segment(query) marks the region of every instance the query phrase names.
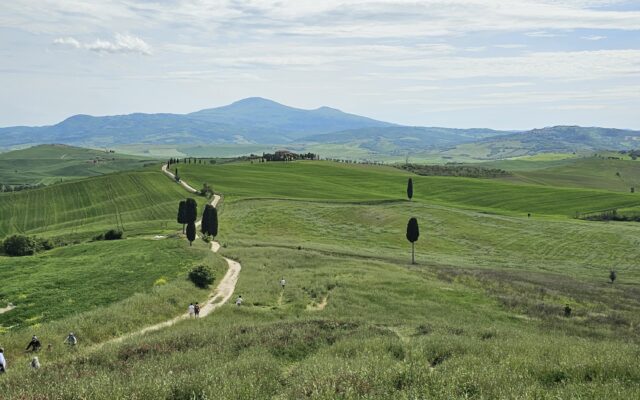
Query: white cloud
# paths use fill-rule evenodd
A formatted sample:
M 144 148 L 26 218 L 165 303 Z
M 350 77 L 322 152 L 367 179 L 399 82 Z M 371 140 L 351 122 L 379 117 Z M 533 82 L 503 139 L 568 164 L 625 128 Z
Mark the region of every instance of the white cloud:
M 552 33 L 547 31 L 535 31 L 533 32 L 529 32 L 525 33 L 526 36 L 538 38 L 548 38 L 562 36 L 556 33 Z
M 75 48 L 79 48 L 82 47 L 81 43 L 77 40 L 75 38 L 69 37 L 62 37 L 64 38 L 59 38 L 55 39 L 53 43 L 55 44 L 64 45 L 68 45 Z
M 87 42 L 83 43 L 72 37 L 68 37 L 58 38 L 54 40 L 54 44 L 65 45 L 80 49 L 80 48 L 101 53 L 135 53 L 145 55 L 151 55 L 152 51 L 150 46 L 145 41 L 138 37 L 124 34 L 116 34 L 113 41 L 98 39 L 92 42 Z
M 592 41 L 597 41 L 602 40 L 607 38 L 606 36 L 592 35 L 588 36 L 582 36 L 581 39 Z

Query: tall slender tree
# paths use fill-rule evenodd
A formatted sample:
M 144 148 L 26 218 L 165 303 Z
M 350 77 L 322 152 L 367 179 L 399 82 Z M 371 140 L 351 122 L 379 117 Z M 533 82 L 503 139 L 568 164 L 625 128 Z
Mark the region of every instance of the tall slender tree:
M 186 233 L 187 239 L 189 240 L 190 246 L 191 246 L 196 237 L 196 228 L 195 223 L 191 222 L 187 224 Z
M 218 224 L 217 209 L 213 205 L 209 204 L 205 206 L 205 210 L 203 214 L 202 225 L 202 233 L 213 236 L 213 237 L 217 236 L 218 230 Z
M 407 226 L 406 237 L 408 241 L 412 243 L 412 264 L 415 264 L 415 243 L 419 237 L 419 228 L 417 219 L 413 216 L 408 222 Z
M 195 223 L 197 216 L 197 202 L 192 198 L 187 198 L 186 201 L 186 211 L 185 213 L 187 224 L 191 223 Z
M 411 199 L 412 201 L 413 193 L 413 185 L 412 178 L 410 178 L 408 179 L 407 190 L 407 195 L 410 201 Z
M 185 224 L 187 223 L 186 214 L 186 200 L 184 200 L 179 203 L 179 205 L 177 217 L 177 222 L 183 225 L 182 230 L 183 234 L 185 231 Z

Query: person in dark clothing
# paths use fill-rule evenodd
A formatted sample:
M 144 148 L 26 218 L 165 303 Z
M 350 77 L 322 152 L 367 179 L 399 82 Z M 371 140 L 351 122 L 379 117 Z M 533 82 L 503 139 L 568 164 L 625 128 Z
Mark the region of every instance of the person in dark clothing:
M 29 351 L 31 349 L 35 352 L 39 351 L 41 347 L 41 343 L 35 335 L 34 335 L 28 345 L 26 349 L 26 351 Z
M 195 318 L 199 318 L 200 311 L 200 307 L 198 303 L 197 302 L 194 306 L 194 308 Z

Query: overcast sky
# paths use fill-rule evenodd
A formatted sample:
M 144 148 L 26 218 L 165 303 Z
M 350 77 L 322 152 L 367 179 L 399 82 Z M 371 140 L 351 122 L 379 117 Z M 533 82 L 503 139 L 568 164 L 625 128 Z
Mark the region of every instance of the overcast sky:
M 0 4 L 0 126 L 53 124 L 73 114 L 109 115 L 136 112 L 167 112 L 184 113 L 226 104 L 246 97 L 259 96 L 304 109 L 326 106 L 397 123 L 432 126 L 519 129 L 566 124 L 640 129 L 640 0 L 395 0 L 361 1 L 316 0 L 269 1 L 147 0 L 10 0 Z

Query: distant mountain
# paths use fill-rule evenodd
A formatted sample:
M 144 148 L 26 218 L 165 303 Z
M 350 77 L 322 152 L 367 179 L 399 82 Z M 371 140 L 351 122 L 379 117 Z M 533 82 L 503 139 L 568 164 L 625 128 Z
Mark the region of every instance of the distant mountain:
M 11 147 L 45 143 L 62 143 L 76 145 L 98 147 L 137 143 L 160 144 L 184 143 L 197 144 L 230 143 L 287 143 L 305 135 L 368 127 L 392 126 L 392 124 L 342 112 L 338 110 L 325 107 L 313 110 L 306 110 L 289 107 L 263 98 L 248 98 L 223 107 L 208 109 L 184 115 L 180 114 L 144 114 L 140 113 L 125 115 L 97 117 L 82 115 L 73 116 L 53 126 L 33 127 L 16 127 L 0 128 L 0 147 Z
M 395 125 L 352 114 L 345 113 L 339 110 L 327 107 L 323 107 L 312 110 L 306 110 L 286 106 L 270 100 L 255 97 L 245 99 L 223 107 L 202 110 L 186 115 L 190 118 L 215 124 L 229 124 L 239 129 L 238 133 L 249 140 L 261 143 L 284 143 L 294 141 L 308 135 L 326 133 L 344 130 L 368 127 L 387 127 Z
M 553 152 L 566 153 L 584 151 L 640 149 L 640 131 L 608 128 L 569 126 L 554 126 L 544 128 L 492 137 L 482 139 L 472 144 L 462 144 L 448 151 L 452 155 L 472 155 L 477 158 L 484 159 L 494 159 L 515 157 Z
M 320 143 L 351 144 L 371 151 L 378 152 L 400 151 L 410 149 L 431 149 L 451 147 L 463 143 L 473 142 L 485 138 L 503 135 L 508 132 L 486 129 L 459 129 L 432 127 L 393 126 L 391 127 L 377 127 L 348 130 L 325 134 L 307 136 L 298 140 L 304 143 Z

